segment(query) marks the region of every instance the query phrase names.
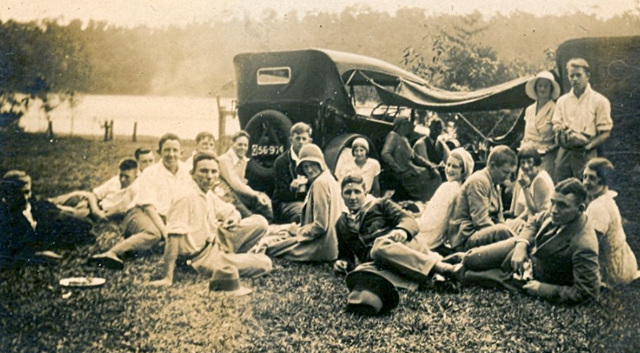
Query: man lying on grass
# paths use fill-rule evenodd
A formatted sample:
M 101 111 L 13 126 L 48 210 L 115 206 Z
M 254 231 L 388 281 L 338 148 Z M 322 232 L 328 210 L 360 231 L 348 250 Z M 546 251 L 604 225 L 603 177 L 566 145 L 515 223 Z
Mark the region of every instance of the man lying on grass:
M 124 265 L 122 258 L 125 253 L 132 251 L 142 251 L 151 249 L 167 236 L 164 220 L 180 189 L 190 181 L 189 168 L 180 162 L 181 148 L 181 141 L 179 137 L 170 133 L 164 135 L 160 138 L 158 151 L 161 157 L 161 162 L 148 167 L 140 176 L 136 182 L 136 189 L 137 193 L 131 206 L 128 210 L 121 225 L 125 239 L 106 252 L 90 257 L 90 263 L 98 264 L 111 269 L 122 269 Z
M 391 200 L 384 198 L 378 199 L 367 193 L 363 177 L 357 174 L 349 174 L 342 181 L 342 196 L 349 212 L 343 212 L 336 225 L 336 229 L 338 237 L 339 255 L 334 264 L 334 271 L 344 273 L 353 269 L 356 258 L 362 262 L 373 261 L 381 267 L 391 270 L 401 276 L 422 283 L 427 283 L 435 273 L 449 273 L 453 266 L 447 263 L 441 262 L 442 256 L 428 250 L 421 252 L 419 243 L 411 240 L 419 231 L 416 220 Z
M 201 274 L 212 275 L 215 268 L 231 265 L 237 268 L 241 276 L 253 276 L 267 273 L 272 270 L 272 260 L 264 254 L 251 254 L 243 253 L 257 243 L 266 232 L 268 225 L 267 221 L 263 216 L 253 215 L 243 219 L 233 205 L 224 202 L 210 190 L 217 181 L 219 173 L 219 166 L 215 156 L 210 153 L 197 153 L 193 159 L 192 179 L 188 191 L 174 202 L 167 216 L 167 226 L 168 238 L 165 245 L 163 278 L 149 283 L 156 286 L 168 286 L 172 284 L 176 262 L 187 264 Z
M 457 253 L 449 256 L 445 261 L 460 262 L 452 273 L 464 284 L 478 284 L 492 287 L 499 286 L 512 290 L 523 289 L 526 293 L 552 301 L 568 303 L 578 303 L 591 298 L 598 299 L 600 285 L 598 255 L 598 243 L 595 232 L 585 214 L 585 202 L 587 194 L 584 186 L 575 177 L 559 182 L 551 199 L 551 207 L 549 211 L 541 213 L 532 218 L 518 236 L 492 244 L 472 249 L 465 254 Z
M 77 215 L 82 216 L 93 216 L 98 219 L 104 220 L 110 217 L 122 216 L 127 210 L 135 195 L 134 189 L 132 186 L 138 175 L 138 163 L 133 159 L 128 158 L 123 160 L 119 163 L 119 173 L 103 184 L 95 188 L 91 191 L 81 190 L 74 191 L 51 199 L 49 200 L 64 209 L 69 209 Z
M 45 200 L 32 196 L 30 176 L 23 171 L 13 170 L 6 173 L 2 178 L 0 185 L 0 269 L 32 264 L 38 264 L 62 258 L 50 250 L 65 247 L 71 247 L 94 242 L 95 238 L 90 221 L 60 209 L 55 205 Z

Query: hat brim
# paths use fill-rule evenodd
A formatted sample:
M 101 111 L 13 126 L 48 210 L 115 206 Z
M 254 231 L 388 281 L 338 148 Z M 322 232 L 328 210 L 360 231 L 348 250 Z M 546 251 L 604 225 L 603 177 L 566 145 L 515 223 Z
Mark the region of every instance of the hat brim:
M 554 80 L 544 77 L 534 77 L 526 83 L 525 88 L 525 92 L 529 98 L 534 100 L 538 100 L 538 96 L 535 90 L 535 85 L 538 79 L 546 79 L 550 81 L 552 85 L 553 90 L 551 94 L 551 99 L 555 100 L 559 97 L 560 93 L 560 87 L 558 83 Z
M 240 286 L 237 290 L 229 291 L 213 291 L 214 293 L 218 293 L 222 294 L 226 296 L 233 296 L 231 297 L 244 296 L 253 293 L 253 289 L 248 287 Z
M 311 162 L 315 163 L 319 165 L 322 171 L 325 171 L 327 168 L 324 160 L 320 158 L 314 157 L 306 157 L 302 159 L 301 159 L 297 165 L 296 167 L 296 171 L 298 175 L 305 175 L 303 172 L 302 167 L 302 163 L 307 162 Z
M 387 312 L 398 306 L 399 302 L 399 294 L 395 286 L 388 280 L 382 276 L 376 273 L 364 270 L 357 270 L 349 273 L 346 278 L 346 283 L 350 292 L 359 284 L 363 285 L 367 289 L 379 295 L 383 302 L 383 306 L 378 314 L 380 314 Z

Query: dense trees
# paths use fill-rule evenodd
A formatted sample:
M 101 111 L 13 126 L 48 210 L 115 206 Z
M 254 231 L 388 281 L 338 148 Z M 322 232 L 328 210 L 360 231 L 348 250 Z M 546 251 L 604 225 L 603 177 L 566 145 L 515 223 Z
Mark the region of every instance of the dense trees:
M 28 93 L 41 90 L 61 93 L 75 91 L 104 94 L 151 94 L 196 95 L 233 94 L 233 56 L 239 52 L 319 47 L 348 51 L 376 57 L 402 66 L 403 60 L 420 73 L 432 78 L 435 84 L 453 89 L 471 89 L 492 84 L 518 73 L 520 69 L 547 65 L 545 49 L 554 48 L 566 39 L 585 36 L 640 34 L 640 20 L 637 14 L 627 14 L 604 21 L 584 14 L 538 17 L 523 13 L 516 13 L 508 17 L 499 14 L 488 20 L 479 15 L 430 17 L 421 9 L 401 9 L 394 15 L 376 11 L 366 6 L 359 5 L 346 8 L 340 14 L 322 12 L 301 14 L 293 12 L 278 16 L 274 11 L 265 11 L 260 19 L 244 18 L 222 18 L 206 23 L 196 23 L 181 27 L 150 28 L 142 26 L 131 28 L 116 27 L 103 22 L 83 23 L 77 20 L 64 25 L 51 21 L 24 24 L 10 21 L 0 24 L 0 88 L 3 93 L 3 106 L 7 106 L 6 92 L 18 91 Z M 415 62 L 407 62 L 406 48 L 412 48 L 411 55 L 419 54 L 430 60 L 434 57 L 441 72 L 420 71 Z M 463 68 L 455 64 L 460 59 L 472 66 Z M 481 56 L 472 58 L 462 57 L 470 52 L 466 48 Z M 455 42 L 465 43 L 469 46 L 460 51 Z M 495 64 L 503 65 L 494 73 L 488 72 Z M 460 75 L 459 69 L 469 70 L 470 75 Z

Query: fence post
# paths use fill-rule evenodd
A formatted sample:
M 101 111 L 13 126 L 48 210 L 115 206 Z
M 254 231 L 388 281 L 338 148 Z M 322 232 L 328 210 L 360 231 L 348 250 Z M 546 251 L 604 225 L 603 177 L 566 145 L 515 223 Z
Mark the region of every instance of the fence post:
M 112 141 L 114 137 L 114 131 L 113 133 L 114 127 L 114 120 L 111 120 L 110 123 L 109 136 L 109 140 Z
M 220 96 L 216 94 L 216 99 L 218 114 L 218 144 L 217 142 L 218 155 L 222 155 L 225 151 L 222 142 L 225 135 L 226 129 L 226 113 L 223 108 L 220 102 Z
M 100 126 L 105 129 L 104 133 L 103 142 L 107 142 L 108 141 L 109 133 L 109 122 L 105 120 L 105 122 Z
M 133 132 L 132 141 L 133 142 L 137 142 L 137 122 L 138 121 L 134 122 Z

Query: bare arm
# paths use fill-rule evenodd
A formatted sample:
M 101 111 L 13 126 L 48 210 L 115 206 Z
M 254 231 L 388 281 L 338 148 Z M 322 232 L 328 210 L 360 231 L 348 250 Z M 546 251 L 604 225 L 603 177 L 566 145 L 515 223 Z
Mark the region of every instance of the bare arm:
M 584 149 L 588 151 L 598 147 L 604 143 L 609 137 L 611 132 L 609 131 L 604 131 L 596 135 L 587 145 L 586 144 Z
M 248 197 L 257 198 L 259 194 L 242 181 L 240 177 L 233 171 L 233 166 L 230 161 L 226 159 L 219 159 L 220 165 L 220 175 L 229 185 L 234 191 Z
M 160 231 L 163 238 L 165 239 L 167 238 L 167 234 L 165 225 L 162 219 L 154 206 L 150 205 L 146 205 L 142 207 L 144 211 L 149 217 Z
M 163 258 L 164 262 L 162 268 L 162 278 L 158 280 L 150 282 L 149 285 L 156 286 L 168 286 L 172 285 L 174 273 L 176 265 L 176 261 L 178 257 L 179 243 L 178 245 L 180 235 L 175 234 L 171 234 L 168 238 L 165 244 L 165 249 Z

